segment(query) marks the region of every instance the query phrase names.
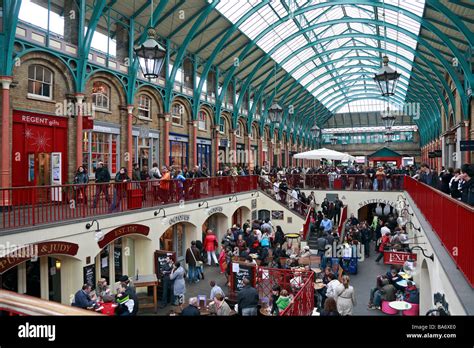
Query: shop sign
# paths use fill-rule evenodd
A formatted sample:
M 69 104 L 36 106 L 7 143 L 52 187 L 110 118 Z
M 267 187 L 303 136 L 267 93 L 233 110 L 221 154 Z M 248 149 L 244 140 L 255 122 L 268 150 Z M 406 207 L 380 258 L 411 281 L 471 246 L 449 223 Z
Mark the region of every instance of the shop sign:
M 229 141 L 228 139 L 220 139 L 219 146 L 224 147 L 228 147 Z
M 366 200 L 362 202 L 359 203 L 359 207 L 362 207 L 368 205 L 368 204 L 377 203 L 388 205 L 394 207 L 396 207 L 396 204 L 393 202 L 387 200 L 381 199 L 369 199 L 371 200 Z
M 407 260 L 412 260 L 416 261 L 417 259 L 417 255 L 412 253 L 402 252 L 385 251 L 384 254 L 384 264 L 400 265 L 404 265 Z
M 222 213 L 223 209 L 224 208 L 220 206 L 218 207 L 214 207 L 209 209 L 208 212 L 208 216 L 209 216 L 216 213 Z
M 149 234 L 150 229 L 148 226 L 136 224 L 131 224 L 129 225 L 125 225 L 118 228 L 112 230 L 105 235 L 98 243 L 98 244 L 101 249 L 113 241 L 124 236 L 132 234 L 140 234 L 146 236 Z
M 67 255 L 74 256 L 77 254 L 79 246 L 73 243 L 56 241 L 44 242 L 25 246 L 14 250 L 5 256 L 0 258 L 0 274 L 1 274 L 13 267 L 25 261 L 32 259 L 36 259 L 42 256 L 51 255 Z
M 17 111 L 15 110 L 13 114 L 13 122 L 19 122 L 33 125 L 37 125 L 55 127 L 59 127 L 66 128 L 68 125 L 67 119 L 58 117 L 50 116 L 27 112 Z
M 87 117 L 83 116 L 82 118 L 83 126 L 83 130 L 93 130 L 94 128 L 94 121 L 93 117 Z
M 173 217 L 168 220 L 170 226 L 177 223 L 182 222 L 189 222 L 190 220 L 190 215 L 178 215 Z
M 197 144 L 207 145 L 211 145 L 212 144 L 211 140 L 201 138 L 197 138 Z

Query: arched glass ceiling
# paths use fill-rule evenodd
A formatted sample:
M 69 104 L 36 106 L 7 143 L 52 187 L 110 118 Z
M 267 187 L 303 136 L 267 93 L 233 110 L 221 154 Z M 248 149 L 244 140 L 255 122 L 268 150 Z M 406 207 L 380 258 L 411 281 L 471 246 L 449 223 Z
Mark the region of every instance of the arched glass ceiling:
M 393 68 L 397 65 L 405 67 L 407 71 L 398 70 L 402 75 L 400 80 L 406 83 L 397 85 L 396 95 L 404 100 L 407 92 L 414 57 L 412 53 L 397 45 L 374 37 L 379 36 L 394 40 L 415 50 L 417 45 L 417 40 L 391 28 L 387 28 L 375 22 L 385 22 L 402 28 L 418 36 L 420 31 L 420 23 L 404 15 L 405 10 L 422 17 L 425 5 L 425 0 L 385 0 L 384 3 L 399 7 L 399 11 L 364 5 L 351 4 L 343 5 L 332 5 L 328 1 L 328 6 L 301 12 L 297 12 L 312 5 L 327 2 L 319 0 L 273 0 L 263 7 L 240 25 L 239 29 L 267 53 L 280 42 L 285 43 L 271 55 L 276 62 L 281 63 L 285 60 L 283 67 L 333 113 L 340 104 L 333 106 L 330 102 L 336 97 L 348 98 L 365 90 L 376 90 L 377 86 L 372 78 L 380 66 L 383 53 L 380 49 L 395 52 L 395 54 L 387 53 Z M 221 0 L 217 7 L 218 11 L 233 23 L 237 22 L 241 17 L 260 1 L 254 0 L 241 0 L 237 7 L 235 0 Z M 282 18 L 288 16 L 292 19 L 279 24 L 262 36 L 263 31 Z M 286 59 L 297 50 L 308 46 L 290 59 Z M 364 19 L 364 23 L 351 22 L 351 18 Z M 398 58 L 396 54 L 406 57 L 411 63 Z M 337 20 L 342 21 L 329 25 L 323 23 Z M 338 48 L 344 48 L 328 54 L 324 53 Z M 308 30 L 311 25 L 315 27 Z

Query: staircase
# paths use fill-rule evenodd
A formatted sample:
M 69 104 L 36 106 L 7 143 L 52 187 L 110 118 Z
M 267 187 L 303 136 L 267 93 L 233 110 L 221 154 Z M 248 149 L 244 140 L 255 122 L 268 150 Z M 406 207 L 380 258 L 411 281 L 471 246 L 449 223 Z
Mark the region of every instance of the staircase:
M 309 231 L 307 240 L 308 244 L 311 250 L 317 250 L 317 238 L 318 240 L 317 230 L 313 231 L 315 232 Z

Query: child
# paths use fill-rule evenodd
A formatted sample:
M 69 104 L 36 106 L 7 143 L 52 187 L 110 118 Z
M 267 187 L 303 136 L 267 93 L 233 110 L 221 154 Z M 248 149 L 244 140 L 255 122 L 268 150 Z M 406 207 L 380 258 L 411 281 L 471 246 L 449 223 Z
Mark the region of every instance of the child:
M 118 307 L 118 304 L 113 302 L 113 297 L 110 295 L 104 295 L 103 298 L 104 303 L 102 303 L 100 307 L 96 310 L 103 314 L 110 316 L 114 316 L 115 314 L 116 307 Z
M 290 303 L 290 298 L 288 295 L 288 294 L 287 290 L 283 289 L 282 291 L 281 289 L 280 295 L 276 302 L 277 306 L 280 311 L 284 311 L 287 308 Z

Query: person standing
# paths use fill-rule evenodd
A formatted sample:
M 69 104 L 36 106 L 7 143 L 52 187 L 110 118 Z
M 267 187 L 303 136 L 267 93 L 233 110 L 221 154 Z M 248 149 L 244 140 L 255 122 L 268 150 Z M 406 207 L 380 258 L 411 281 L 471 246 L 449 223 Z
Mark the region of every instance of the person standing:
M 461 168 L 461 177 L 464 182 L 461 188 L 461 201 L 474 207 L 474 179 L 473 181 L 474 173 L 474 165 L 464 164 Z
M 88 175 L 83 166 L 79 166 L 76 172 L 73 182 L 73 183 L 78 186 L 74 186 L 75 192 L 76 190 L 76 205 L 80 201 L 86 205 L 87 205 L 87 197 L 86 190 L 89 179 Z
M 355 294 L 353 286 L 349 285 L 350 281 L 349 276 L 345 275 L 342 278 L 342 282 L 336 290 L 337 294 L 336 300 L 338 313 L 342 316 L 352 315 L 354 305 L 356 305 Z
M 173 304 L 176 306 L 180 305 L 184 303 L 184 297 L 186 290 L 185 279 L 185 269 L 181 266 L 180 262 L 176 262 L 173 266 L 170 276 L 170 280 L 174 280 L 173 288 L 174 298 Z
M 171 284 L 170 275 L 172 270 L 173 264 L 172 260 L 168 255 L 165 260 L 165 263 L 161 266 L 162 268 L 162 281 L 163 293 L 162 297 L 161 304 L 162 307 L 166 307 L 168 304 L 172 302 L 171 299 L 173 293 L 171 288 Z
M 215 265 L 218 266 L 218 261 L 215 252 L 218 244 L 216 236 L 214 235 L 212 230 L 208 229 L 207 232 L 204 242 L 204 249 L 206 250 L 207 254 L 208 265 L 211 266 L 211 256 L 214 261 Z
M 92 208 L 96 208 L 98 199 L 99 199 L 102 192 L 104 193 L 106 202 L 110 203 L 108 188 L 108 184 L 111 179 L 110 174 L 108 168 L 104 167 L 104 163 L 101 161 L 99 161 L 95 173 L 96 192 Z
M 220 294 L 225 297 L 225 295 L 222 289 L 218 286 L 214 280 L 213 280 L 209 282 L 211 289 L 210 293 L 210 297 L 209 297 L 211 300 L 215 298 L 217 294 Z
M 164 204 L 168 203 L 170 193 L 171 175 L 166 166 L 163 166 L 162 171 L 162 177 L 160 181 L 159 190 L 159 191 L 161 195 L 160 197 L 163 203 Z
M 249 278 L 244 278 L 243 281 L 244 286 L 238 293 L 238 297 L 237 301 L 239 314 L 243 316 L 257 316 L 257 308 L 259 300 L 258 292 L 255 288 L 251 286 Z
M 339 224 L 341 215 L 341 211 L 343 206 L 343 203 L 337 196 L 334 202 L 334 222 L 335 224 Z
M 196 268 L 198 264 L 198 261 L 201 261 L 199 251 L 196 246 L 196 242 L 192 240 L 191 245 L 191 247 L 186 250 L 186 254 L 185 257 L 186 263 L 188 266 L 188 278 L 190 283 L 194 283 L 193 282 L 197 283 L 199 280 L 197 279 Z
M 158 163 L 154 162 L 152 168 L 149 173 L 150 180 L 152 181 L 152 187 L 153 197 L 155 201 L 159 198 L 158 197 L 159 185 L 160 185 L 159 180 L 162 176 L 158 167 Z
M 121 167 L 118 173 L 116 174 L 115 179 L 115 187 L 113 200 L 112 205 L 109 212 L 113 212 L 119 205 L 126 192 L 127 188 L 126 183 L 130 181 L 130 179 L 128 175 L 127 174 L 127 170 L 125 167 Z

